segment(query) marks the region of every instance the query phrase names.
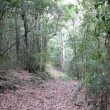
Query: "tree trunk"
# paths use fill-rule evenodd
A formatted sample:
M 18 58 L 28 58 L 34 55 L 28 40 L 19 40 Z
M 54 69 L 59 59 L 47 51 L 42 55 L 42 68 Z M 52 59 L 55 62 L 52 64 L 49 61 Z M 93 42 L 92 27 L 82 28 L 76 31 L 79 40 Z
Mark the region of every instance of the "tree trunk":
M 18 21 L 18 17 L 19 16 L 15 15 L 15 25 L 16 37 L 16 56 L 18 61 L 19 59 L 19 51 L 20 41 L 19 38 L 20 40 L 19 34 L 19 30 Z
M 37 59 L 36 57 L 37 62 L 36 67 L 35 67 L 37 71 L 40 71 L 41 66 L 40 62 L 41 64 L 41 38 L 40 34 L 36 36 L 36 40 L 37 54 Z M 41 27 L 40 22 L 40 15 L 41 14 L 37 13 L 37 9 L 36 8 L 36 12 L 35 19 L 36 20 L 35 27 L 37 32 L 40 32 Z
M 61 62 L 60 60 L 61 63 L 61 67 L 63 71 L 65 67 L 64 68 L 65 64 L 65 54 L 64 41 L 64 37 L 65 39 L 64 33 L 62 36 L 61 34 L 60 41 L 60 50 L 61 54 L 60 58 Z
M 42 59 L 41 70 L 42 72 L 45 71 L 45 67 L 47 58 L 47 39 L 45 35 L 42 40 Z
M 0 4 L 0 53 L 2 53 L 2 46 L 3 34 L 3 12 L 4 14 L 2 7 L 3 9 L 2 2 L 4 1 L 1 1 Z
M 3 27 L 2 29 L 3 24 L 3 20 L 0 20 L 0 53 L 2 53 L 2 46 L 3 34 Z
M 77 49 L 76 42 L 76 38 L 74 38 L 74 52 L 75 64 L 75 71 L 77 79 L 80 79 L 79 70 L 77 62 L 78 62 L 77 57 Z M 74 30 L 75 30 L 75 26 L 74 21 L 72 18 L 73 30 Z M 74 31 L 73 31 L 73 32 L 74 32 Z
M 29 63 L 30 65 L 29 60 L 29 47 L 28 34 L 28 25 L 26 13 L 26 8 L 25 10 L 26 6 L 24 5 L 24 1 L 26 0 L 21 0 L 21 4 L 22 14 L 22 18 L 24 25 L 24 32 L 25 30 L 24 35 L 24 39 L 26 50 L 26 70 L 30 71 L 30 66 Z
M 76 43 L 74 43 L 74 51 L 75 63 L 76 63 L 75 66 L 75 71 L 77 79 L 80 79 L 79 70 L 77 62 L 78 62 L 76 56 L 77 58 L 77 52 L 76 47 Z
M 107 49 L 107 53 L 106 57 L 107 61 L 107 68 L 105 68 L 105 73 L 103 77 L 104 83 L 106 84 L 109 82 L 106 82 L 110 80 L 108 80 L 108 76 L 110 72 L 110 32 L 108 32 L 107 39 L 106 38 L 107 42 L 106 45 Z M 102 89 L 102 94 L 101 101 L 101 105 L 100 109 L 103 110 L 107 110 L 107 105 L 108 99 L 107 98 L 108 96 L 107 87 L 103 88 Z

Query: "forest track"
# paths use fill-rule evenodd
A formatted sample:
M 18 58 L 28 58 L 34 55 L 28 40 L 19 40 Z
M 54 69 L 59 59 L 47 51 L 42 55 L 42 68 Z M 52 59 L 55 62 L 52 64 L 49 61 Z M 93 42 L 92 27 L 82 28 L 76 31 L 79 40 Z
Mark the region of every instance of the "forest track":
M 0 110 L 89 110 L 89 108 L 85 102 L 84 104 L 84 95 L 83 91 L 81 92 L 80 93 L 77 100 L 73 101 L 74 100 L 74 96 L 80 84 L 80 82 L 76 81 L 68 80 L 64 80 L 56 78 L 57 79 L 51 79 L 47 80 L 38 87 L 36 86 L 31 85 L 28 83 L 22 84 L 24 85 L 19 85 L 18 90 L 14 91 L 7 91 L 3 93 L 0 94 Z M 20 72 L 13 71 L 13 75 L 17 77 L 18 79 L 23 81 L 24 80 L 30 80 L 31 76 L 32 77 L 30 73 L 24 71 Z

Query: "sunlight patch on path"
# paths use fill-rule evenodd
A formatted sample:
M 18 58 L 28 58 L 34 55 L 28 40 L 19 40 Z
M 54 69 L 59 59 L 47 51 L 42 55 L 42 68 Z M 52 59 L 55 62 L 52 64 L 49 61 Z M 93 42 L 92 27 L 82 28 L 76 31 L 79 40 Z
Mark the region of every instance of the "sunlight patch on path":
M 57 79 L 68 80 L 72 80 L 72 78 L 64 72 L 55 68 L 56 67 L 50 67 L 50 69 L 49 67 L 47 71 L 50 73 L 51 77 L 56 79 L 57 77 Z
M 64 73 L 62 73 L 58 74 L 55 73 L 51 74 L 51 76 L 52 78 L 56 78 L 64 80 L 72 80 L 72 78 L 66 74 Z

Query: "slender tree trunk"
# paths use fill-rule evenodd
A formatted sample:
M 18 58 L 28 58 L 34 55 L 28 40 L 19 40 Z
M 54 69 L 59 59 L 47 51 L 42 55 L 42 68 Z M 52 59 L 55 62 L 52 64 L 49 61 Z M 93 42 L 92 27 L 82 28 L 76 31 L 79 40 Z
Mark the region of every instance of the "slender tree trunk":
M 37 58 L 36 61 L 37 59 L 36 70 L 39 71 L 40 71 L 41 65 L 41 38 L 40 34 L 36 36 L 36 40 L 37 52 Z M 41 14 L 37 13 L 37 9 L 36 8 L 36 13 L 35 18 L 36 22 L 35 26 L 37 31 L 40 32 L 41 27 L 40 24 L 40 15 Z
M 88 60 L 87 55 L 88 48 L 86 44 L 88 40 L 89 27 L 91 26 L 87 25 L 84 37 L 83 36 L 84 48 L 84 53 L 83 57 L 84 61 L 84 76 L 88 75 L 87 74 L 88 68 L 87 64 Z
M 62 35 L 60 38 L 60 48 L 61 54 L 60 58 L 61 56 L 60 60 L 61 59 L 60 63 L 61 61 L 61 67 L 63 71 L 65 67 L 64 68 L 65 64 L 65 54 L 64 41 L 64 37 L 66 36 Z
M 47 58 L 47 39 L 45 35 L 42 40 L 42 60 L 41 71 L 45 71 L 45 67 Z
M 36 19 L 35 28 L 36 26 L 36 31 L 40 32 L 39 33 L 39 36 L 38 34 L 36 38 L 37 50 L 37 63 L 36 67 L 37 71 L 45 71 L 45 64 L 46 60 L 45 62 L 46 59 L 44 54 L 46 50 L 47 44 L 47 39 L 42 36 L 41 31 L 42 28 L 41 23 L 41 16 L 38 12 L 37 14 L 37 8 L 34 10 L 36 10 L 35 21 Z
M 107 45 L 106 43 L 107 51 L 107 57 L 106 55 L 107 63 L 107 69 L 106 67 L 105 71 L 106 72 L 103 77 L 104 83 L 108 84 L 106 83 L 109 83 L 106 81 L 110 81 L 108 79 L 108 75 L 110 72 L 110 31 L 107 36 Z M 101 101 L 101 105 L 100 110 L 107 110 L 107 106 L 108 98 L 107 99 L 108 95 L 107 88 L 106 85 L 103 89 L 102 87 L 102 94 Z
M 0 20 L 0 53 L 2 53 L 2 46 L 3 34 L 3 27 L 2 29 L 3 24 L 3 20 Z
M 15 25 L 16 37 L 16 50 L 17 60 L 19 60 L 19 50 L 20 42 L 19 37 L 20 39 L 19 34 L 19 30 L 18 21 L 18 17 L 19 16 L 15 15 Z
M 3 1 L 0 1 L 0 53 L 2 53 L 2 46 L 3 34 L 3 11 L 2 7 L 4 7 L 2 5 Z
M 107 83 L 108 79 L 108 76 L 110 72 L 110 32 L 108 32 L 107 39 L 107 46 L 106 44 L 107 50 L 107 57 L 106 55 L 107 61 L 107 65 L 106 74 L 104 76 L 104 80 L 107 85 L 108 81 Z M 103 109 L 100 110 L 107 110 L 107 106 L 108 98 L 107 100 L 108 95 L 107 90 L 107 87 L 105 87 L 106 89 L 103 90 L 102 101 Z
M 75 71 L 77 79 L 80 79 L 79 70 L 77 62 L 78 62 L 77 59 L 77 50 L 76 43 L 76 39 L 74 37 L 74 51 L 75 63 L 76 63 L 75 66 Z M 73 28 L 73 32 L 75 30 L 75 26 L 73 18 L 72 20 Z
M 108 34 L 107 39 L 108 43 L 107 44 L 107 63 L 110 63 L 110 34 Z
M 26 50 L 26 70 L 30 71 L 29 58 L 29 47 L 28 34 L 28 25 L 26 13 L 26 8 L 25 10 L 26 6 L 24 5 L 25 3 L 24 4 L 25 0 L 21 0 L 21 4 L 22 14 L 22 18 L 24 25 L 24 32 L 25 30 L 24 35 L 24 39 Z

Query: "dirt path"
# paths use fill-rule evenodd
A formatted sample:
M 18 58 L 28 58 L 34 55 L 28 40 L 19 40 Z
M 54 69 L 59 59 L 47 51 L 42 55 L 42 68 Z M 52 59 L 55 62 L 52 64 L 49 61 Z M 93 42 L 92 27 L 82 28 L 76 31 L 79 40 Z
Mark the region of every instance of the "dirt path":
M 84 101 L 83 98 L 84 98 L 82 94 L 81 96 L 78 100 L 74 102 L 73 99 L 74 99 L 73 97 L 80 83 L 76 81 L 67 81 L 63 80 L 56 78 L 58 79 L 51 79 L 46 81 L 38 87 L 30 85 L 28 83 L 21 85 L 17 91 L 7 91 L 4 93 L 0 94 L 0 110 L 89 110 L 89 109 L 83 101 Z M 28 80 L 28 82 L 31 77 L 31 74 L 27 72 L 21 71 L 23 72 L 18 72 L 14 71 L 13 73 L 15 77 L 16 77 L 20 80 L 25 81 L 23 80 Z M 56 71 L 58 72 L 57 69 Z
M 51 74 L 57 75 L 58 74 L 62 74 L 63 72 L 59 70 L 52 66 L 46 70 Z

